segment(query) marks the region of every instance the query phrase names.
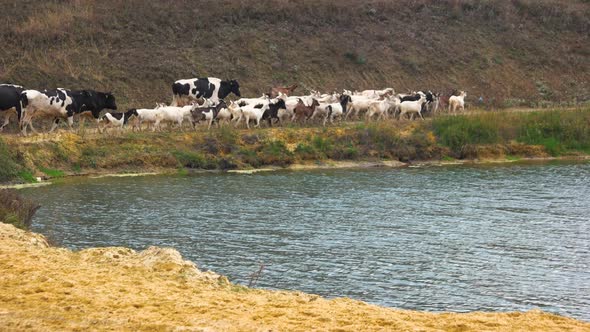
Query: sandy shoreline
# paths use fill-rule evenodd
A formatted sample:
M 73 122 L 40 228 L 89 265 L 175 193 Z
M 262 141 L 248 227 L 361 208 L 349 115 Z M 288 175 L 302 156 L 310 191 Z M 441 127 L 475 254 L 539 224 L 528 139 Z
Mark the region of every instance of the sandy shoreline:
M 138 331 L 303 331 L 318 330 L 351 331 L 590 331 L 590 323 L 538 311 L 501 313 L 433 313 L 385 308 L 345 298 L 327 300 L 319 296 L 297 292 L 256 290 L 228 283 L 227 278 L 211 272 L 202 272 L 191 262 L 183 260 L 175 249 L 151 247 L 139 253 L 127 248 L 96 248 L 73 252 L 66 249 L 49 247 L 43 236 L 17 229 L 10 225 L 0 223 L 0 330 L 62 331 L 111 330 Z

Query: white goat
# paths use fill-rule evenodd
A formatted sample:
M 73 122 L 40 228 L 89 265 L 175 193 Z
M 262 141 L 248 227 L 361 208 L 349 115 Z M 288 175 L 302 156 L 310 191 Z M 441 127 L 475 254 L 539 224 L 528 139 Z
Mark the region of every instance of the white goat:
M 463 111 L 464 111 L 465 107 L 464 109 L 465 104 L 464 100 L 467 95 L 466 91 L 461 91 L 459 96 L 451 96 L 449 99 L 449 112 L 453 112 L 453 113 L 459 109 Z
M 420 117 L 420 118 L 424 119 L 421 114 L 422 106 L 425 101 L 426 101 L 426 98 L 423 94 L 418 101 L 405 101 L 401 103 L 400 108 L 400 112 L 399 119 L 401 120 L 403 116 L 407 113 L 411 114 L 410 120 L 413 120 L 414 114 L 415 113 L 417 113 Z

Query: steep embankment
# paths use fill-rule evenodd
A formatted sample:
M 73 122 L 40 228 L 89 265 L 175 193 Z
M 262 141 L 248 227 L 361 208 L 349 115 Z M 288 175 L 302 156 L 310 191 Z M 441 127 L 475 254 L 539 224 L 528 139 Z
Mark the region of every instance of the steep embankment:
M 496 0 L 486 1 L 458 0 L 384 1 L 326 0 L 306 1 L 265 0 L 260 1 L 209 0 L 196 2 L 189 0 L 144 1 L 140 0 L 82 0 L 48 1 L 23 0 L 18 2 L 0 1 L 3 27 L 0 31 L 0 81 L 19 83 L 32 88 L 66 87 L 111 90 L 117 95 L 121 108 L 153 105 L 157 101 L 170 101 L 170 85 L 175 79 L 209 75 L 240 80 L 244 94 L 257 96 L 273 84 L 299 83 L 304 87 L 328 90 L 339 88 L 360 89 L 391 86 L 400 91 L 425 88 L 446 92 L 456 88 L 467 89 L 472 97 L 484 96 L 487 101 L 507 105 L 543 100 L 566 101 L 590 99 L 590 2 L 582 0 Z
M 193 263 L 183 260 L 176 250 L 151 247 L 138 253 L 126 248 L 105 248 L 89 249 L 78 252 L 49 247 L 42 236 L 17 229 L 10 225 L 0 223 L 0 329 L 5 330 L 62 331 L 79 330 L 120 330 L 137 331 L 170 330 L 257 331 L 266 330 L 291 331 L 328 330 L 351 331 L 391 330 L 400 331 L 412 330 L 429 331 L 590 331 L 590 324 L 538 311 L 523 313 L 485 313 L 477 312 L 465 314 L 444 313 L 440 314 L 388 309 L 348 299 L 327 300 L 318 296 L 300 293 L 256 290 L 230 284 L 227 279 L 210 272 L 200 272 Z

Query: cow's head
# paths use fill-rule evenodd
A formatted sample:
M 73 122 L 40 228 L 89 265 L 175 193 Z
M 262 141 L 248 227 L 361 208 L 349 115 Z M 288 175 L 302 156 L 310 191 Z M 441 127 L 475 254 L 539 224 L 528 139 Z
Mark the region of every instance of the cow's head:
M 117 110 L 117 107 L 115 98 L 113 94 L 109 92 L 108 93 L 104 93 L 105 108 L 115 110 Z
M 230 87 L 230 91 L 234 93 L 236 96 L 241 97 L 241 94 L 239 88 L 239 84 L 237 80 L 230 80 L 229 83 Z

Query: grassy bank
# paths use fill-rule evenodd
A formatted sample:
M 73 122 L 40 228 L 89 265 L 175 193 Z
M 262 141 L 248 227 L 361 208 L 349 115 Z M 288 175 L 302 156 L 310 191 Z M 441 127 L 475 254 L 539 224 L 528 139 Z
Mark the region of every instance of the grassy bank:
M 104 135 L 87 132 L 77 134 L 66 132 L 28 137 L 6 136 L 0 142 L 2 170 L 1 181 L 34 181 L 35 177 L 59 177 L 76 174 L 142 172 L 157 170 L 176 170 L 181 173 L 191 169 L 214 170 L 251 169 L 272 166 L 283 167 L 295 164 L 310 164 L 331 161 L 364 161 L 391 160 L 407 162 L 459 159 L 511 159 L 586 155 L 590 153 L 590 108 L 565 111 L 516 112 L 483 113 L 457 116 L 442 116 L 428 121 L 388 121 L 380 123 L 348 123 L 324 128 L 294 126 L 249 130 L 226 127 L 218 129 L 181 132 L 127 132 Z
M 74 252 L 66 249 L 48 247 L 46 240 L 40 235 L 23 231 L 0 222 L 0 322 L 0 330 L 13 331 L 100 331 L 104 330 L 147 331 L 353 331 L 589 331 L 590 324 L 572 319 L 539 311 L 499 313 L 433 313 L 385 308 L 350 299 L 326 299 L 319 296 L 289 291 L 270 291 L 247 288 L 229 283 L 225 277 L 198 270 L 193 263 L 183 260 L 179 253 L 173 249 L 152 247 L 140 252 L 125 248 L 95 248 Z
M 457 158 L 476 158 L 485 157 L 482 150 L 494 145 L 499 145 L 505 147 L 504 154 L 526 157 L 536 157 L 545 154 L 555 157 L 570 154 L 590 154 L 590 108 L 576 110 L 564 111 L 530 112 L 513 112 L 507 113 L 503 112 L 485 113 L 472 116 L 444 117 L 437 118 L 432 122 L 432 127 L 438 139 L 439 143 L 451 149 L 453 156 Z M 499 158 L 502 151 L 498 150 Z M 489 157 L 495 157 L 494 153 Z

